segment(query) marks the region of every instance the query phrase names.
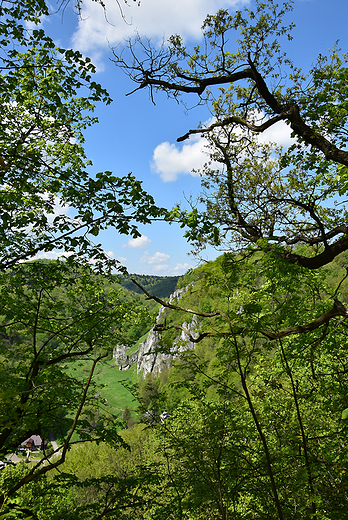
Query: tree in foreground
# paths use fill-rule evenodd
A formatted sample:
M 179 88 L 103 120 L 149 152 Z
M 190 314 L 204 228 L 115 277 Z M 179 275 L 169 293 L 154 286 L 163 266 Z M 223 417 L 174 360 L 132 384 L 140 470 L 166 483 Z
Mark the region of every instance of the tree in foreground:
M 93 80 L 94 65 L 77 51 L 56 48 L 51 38 L 38 28 L 31 30 L 25 28 L 25 22 L 38 20 L 38 16 L 46 13 L 45 4 L 25 3 L 18 2 L 18 10 L 4 2 L 1 8 L 2 21 L 0 26 L 2 55 L 0 139 L 2 143 L 0 154 L 0 201 L 1 215 L 0 238 L 0 270 L 10 268 L 41 253 L 59 250 L 63 254 L 79 261 L 94 261 L 96 266 L 104 262 L 116 267 L 118 262 L 109 260 L 99 245 L 95 245 L 92 240 L 101 230 L 111 226 L 121 233 L 138 236 L 137 223 L 145 223 L 161 214 L 152 197 L 143 190 L 140 183 L 131 174 L 119 178 L 110 172 L 99 172 L 94 175 L 88 173 L 91 163 L 86 156 L 83 147 L 83 131 L 98 120 L 92 116 L 95 102 L 111 103 L 111 99 L 106 91 Z
M 186 236 L 199 251 L 207 242 L 227 252 L 210 272 L 207 265 L 204 288 L 214 286 L 219 296 L 208 313 L 194 303 L 190 305 L 161 303 L 174 311 L 198 316 L 202 321 L 197 335 L 189 338 L 196 343 L 215 338 L 217 360 L 215 374 L 193 353 L 186 354 L 186 360 L 193 374 L 193 381 L 187 384 L 200 405 L 184 405 L 161 432 L 162 452 L 168 459 L 166 478 L 172 492 L 172 518 L 267 518 L 340 519 L 347 505 L 345 440 L 346 422 L 346 322 L 348 310 L 340 294 L 346 273 L 334 276 L 334 283 L 329 285 L 331 262 L 348 249 L 345 196 L 347 189 L 347 56 L 336 47 L 328 57 L 320 56 L 307 77 L 284 55 L 279 42 L 282 36 L 291 38 L 291 26 L 283 22 L 292 8 L 292 2 L 280 6 L 269 0 L 231 15 L 226 9 L 207 17 L 203 25 L 204 46 L 187 49 L 178 35 L 158 50 L 150 42 L 138 39 L 119 54 L 114 50 L 115 61 L 137 84 L 136 90 L 148 87 L 152 100 L 160 90 L 177 99 L 190 95 L 205 103 L 214 120 L 209 126 L 190 130 L 177 140 L 181 141 L 197 133 L 206 136 L 209 158 L 202 171 L 203 192 L 198 205 L 187 213 L 176 207 L 171 216 L 187 228 Z M 204 403 L 196 381 L 198 373 L 219 392 L 221 436 L 207 433 L 208 443 L 199 438 L 201 428 L 209 432 L 211 403 Z M 291 127 L 294 144 L 285 150 L 259 143 L 258 136 L 281 120 Z M 199 502 L 208 486 L 211 490 L 204 512 L 192 505 Z M 191 413 L 198 419 L 190 422 L 192 430 L 184 428 L 184 415 Z M 163 324 L 156 329 L 164 334 L 171 327 L 182 331 L 182 326 Z M 345 256 L 338 259 L 346 270 Z
M 347 129 L 347 74 L 346 55 L 336 47 L 328 57 L 320 56 L 307 76 L 282 51 L 280 38 L 291 38 L 292 24 L 286 25 L 283 21 L 292 9 L 292 2 L 287 2 L 280 7 L 272 1 L 255 3 L 255 10 L 246 9 L 233 15 L 226 10 L 220 10 L 216 15 L 207 17 L 202 26 L 204 44 L 191 50 L 185 47 L 180 36 L 174 36 L 159 49 L 140 39 L 132 43 L 119 54 L 114 49 L 114 60 L 137 85 L 136 90 L 148 88 L 151 99 L 155 99 L 156 91 L 165 91 L 169 96 L 186 101 L 188 95 L 197 97 L 199 103 L 205 103 L 214 121 L 211 125 L 189 131 L 177 140 L 181 141 L 197 133 L 207 137 L 210 161 L 202 171 L 210 176 L 202 181 L 208 188 L 216 186 L 217 202 L 217 208 L 223 211 L 220 219 L 212 204 L 208 204 L 207 212 L 194 211 L 184 221 L 192 230 L 187 236 L 200 244 L 209 241 L 216 245 L 224 239 L 231 247 L 251 245 L 259 249 L 274 244 L 283 246 L 283 256 L 289 261 L 314 269 L 329 262 L 341 252 L 347 249 L 345 205 L 336 206 L 338 199 L 347 190 L 347 177 L 348 153 L 346 149 Z M 296 143 L 287 150 L 273 154 L 270 148 L 259 144 L 256 137 L 282 120 L 289 125 Z M 294 251 L 294 246 L 302 243 L 313 246 L 310 255 L 304 256 Z
M 93 241 L 100 231 L 112 225 L 116 231 L 135 237 L 140 235 L 136 226 L 164 214 L 131 174 L 119 178 L 110 172 L 87 173 L 92 166 L 83 149 L 83 131 L 98 120 L 92 116 L 95 102 L 111 103 L 111 99 L 105 90 L 93 80 L 94 65 L 77 51 L 56 48 L 51 38 L 37 25 L 40 16 L 48 14 L 47 3 L 35 0 L 27 2 L 2 1 L 0 9 L 1 82 L 0 165 L 0 311 L 1 416 L 0 451 L 2 456 L 11 454 L 19 444 L 33 434 L 39 434 L 47 442 L 50 433 L 57 434 L 60 446 L 60 455 L 54 461 L 46 451 L 35 466 L 27 471 L 6 468 L 6 474 L 1 486 L 1 512 L 5 514 L 4 507 L 15 507 L 19 490 L 27 490 L 30 498 L 30 483 L 63 463 L 67 452 L 72 443 L 92 440 L 118 443 L 117 422 L 111 409 L 100 399 L 93 378 L 96 368 L 122 338 L 124 327 L 137 324 L 144 311 L 124 298 L 114 285 L 109 289 L 97 273 L 109 274 L 120 266 L 118 262 L 109 258 L 100 245 Z M 57 251 L 66 258 L 56 262 L 31 261 L 35 255 Z M 79 362 L 90 362 L 90 368 L 84 379 L 74 376 L 74 366 Z

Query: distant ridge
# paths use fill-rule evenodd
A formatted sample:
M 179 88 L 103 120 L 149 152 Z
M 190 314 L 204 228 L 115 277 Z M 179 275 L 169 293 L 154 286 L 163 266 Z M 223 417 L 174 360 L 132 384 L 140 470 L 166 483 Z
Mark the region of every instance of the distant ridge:
M 130 274 L 130 275 L 121 277 L 121 285 L 129 290 L 140 294 L 142 293 L 141 289 L 134 284 L 131 279 L 135 280 L 150 293 L 153 295 L 161 298 L 168 297 L 175 291 L 180 276 L 163 276 L 149 275 Z

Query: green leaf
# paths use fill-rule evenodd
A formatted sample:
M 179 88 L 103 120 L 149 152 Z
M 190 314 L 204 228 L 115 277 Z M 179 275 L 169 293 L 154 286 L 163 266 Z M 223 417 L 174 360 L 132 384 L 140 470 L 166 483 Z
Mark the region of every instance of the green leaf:
M 343 410 L 341 417 L 342 420 L 347 420 L 348 418 L 348 408 L 347 408 Z

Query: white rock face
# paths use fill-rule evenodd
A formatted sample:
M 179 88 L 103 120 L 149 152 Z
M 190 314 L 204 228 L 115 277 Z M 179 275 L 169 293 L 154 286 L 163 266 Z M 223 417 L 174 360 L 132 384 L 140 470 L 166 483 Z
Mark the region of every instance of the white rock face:
M 137 363 L 137 373 L 143 372 L 144 377 L 149 372 L 159 371 L 165 367 L 165 363 L 166 359 L 164 354 L 160 354 L 155 352 L 159 347 L 160 334 L 151 329 L 147 337 L 144 342 L 140 344 Z M 161 355 L 161 366 L 160 368 L 159 364 L 159 358 Z
M 169 353 L 160 351 L 160 345 L 161 335 L 152 328 L 149 333 L 146 339 L 140 346 L 137 365 L 137 373 L 142 373 L 144 378 L 148 372 L 159 373 L 165 368 L 169 368 L 175 358 L 179 353 L 193 348 L 194 344 L 189 339 L 189 333 L 195 338 L 197 336 L 198 322 L 197 316 L 193 315 L 191 323 L 184 322 L 182 326 L 187 332 L 182 331 L 174 341 Z M 170 303 L 181 298 L 184 293 L 188 290 L 189 286 L 176 290 L 169 298 Z M 159 311 L 158 315 L 156 319 L 156 323 L 163 319 L 166 309 L 162 306 Z
M 185 322 L 181 325 L 187 332 L 182 331 L 174 341 L 169 353 L 160 351 L 160 346 L 161 334 L 152 328 L 149 332 L 144 342 L 139 345 L 139 350 L 131 355 L 126 355 L 130 347 L 122 345 L 118 345 L 114 348 L 113 357 L 120 370 L 128 370 L 133 363 L 137 363 L 137 374 L 142 373 L 144 378 L 148 372 L 157 373 L 171 366 L 173 360 L 179 353 L 193 348 L 194 344 L 189 339 L 189 334 L 195 338 L 197 335 L 197 330 L 199 326 L 197 316 L 193 315 L 191 322 Z M 176 300 L 179 300 L 189 287 L 176 290 L 170 297 L 168 302 L 172 303 Z M 166 310 L 166 308 L 162 306 L 159 310 L 155 323 L 163 322 Z
M 198 317 L 194 314 L 190 323 L 186 322 L 183 323 L 182 326 L 188 332 L 182 331 L 179 337 L 174 340 L 173 347 L 174 352 L 182 352 L 186 350 L 193 349 L 195 344 L 190 340 L 190 336 L 195 339 L 199 336 L 197 330 L 199 326 Z
M 113 353 L 113 358 L 115 359 L 115 363 L 119 366 L 119 370 L 128 370 L 131 366 L 132 364 L 137 362 L 138 354 L 138 352 L 133 353 L 130 355 L 127 354 L 127 352 L 130 348 L 130 347 L 122 345 L 118 345 L 114 348 Z
M 118 345 L 114 348 L 113 353 L 113 358 L 115 359 L 115 363 L 118 365 L 125 363 L 127 358 L 126 351 L 130 348 L 123 345 Z

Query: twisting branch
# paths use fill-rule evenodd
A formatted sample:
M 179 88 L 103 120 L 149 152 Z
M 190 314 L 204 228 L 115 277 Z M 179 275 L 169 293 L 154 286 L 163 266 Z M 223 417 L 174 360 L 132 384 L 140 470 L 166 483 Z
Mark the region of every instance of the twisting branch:
M 296 334 L 300 334 L 307 333 L 316 329 L 317 329 L 328 322 L 333 318 L 337 316 L 348 317 L 348 309 L 339 301 L 336 298 L 334 301 L 334 307 L 315 320 L 305 325 L 290 327 L 272 332 L 261 330 L 260 331 L 263 335 L 272 340 L 284 338 L 284 337 Z
M 304 242 L 312 245 L 327 241 L 342 233 L 348 235 L 348 226 L 344 225 L 340 225 L 329 231 L 319 236 L 313 237 L 308 237 L 301 234 L 297 234 L 290 238 L 286 236 L 273 236 L 268 239 L 271 240 L 280 242 L 284 242 L 289 245 L 294 245 L 300 242 Z
M 178 77 L 183 78 L 188 82 L 184 84 L 177 82 L 173 82 L 164 80 L 159 77 L 152 77 L 152 71 L 141 70 L 139 66 L 139 73 L 142 72 L 142 79 L 133 78 L 136 82 L 140 83 L 138 89 L 149 87 L 154 87 L 170 91 L 189 93 L 195 93 L 199 95 L 203 94 L 207 87 L 217 85 L 222 85 L 228 83 L 233 83 L 240 80 L 247 79 L 253 79 L 253 74 L 250 68 L 247 68 L 241 71 L 221 76 L 216 76 L 201 78 L 194 76 L 185 76 L 177 74 Z M 114 61 L 118 64 L 122 63 L 120 61 Z M 127 64 L 125 68 L 131 68 Z
M 276 97 L 269 89 L 265 80 L 259 72 L 249 53 L 247 63 L 242 70 L 220 75 L 213 71 L 209 76 L 194 74 L 192 76 L 180 73 L 170 61 L 172 57 L 169 50 L 167 54 L 167 64 L 153 70 L 152 66 L 156 64 L 155 56 L 150 54 L 149 59 L 150 67 L 148 68 L 137 59 L 133 67 L 115 54 L 115 63 L 123 68 L 128 74 L 139 86 L 133 91 L 145 88 L 163 90 L 168 93 L 172 92 L 175 98 L 181 93 L 196 94 L 201 97 L 204 92 L 212 86 L 232 85 L 247 79 L 253 84 L 258 95 L 274 115 L 261 125 L 256 125 L 250 121 L 235 116 L 231 116 L 216 124 L 216 126 L 224 126 L 234 123 L 258 133 L 262 132 L 281 120 L 287 121 L 295 134 L 308 145 L 321 151 L 327 160 L 331 160 L 348 167 L 348 151 L 338 148 L 335 144 L 306 123 L 302 117 L 299 105 L 295 102 Z M 184 135 L 178 138 L 178 142 L 188 138 L 191 134 L 202 133 L 203 128 L 196 130 L 190 130 Z M 215 128 L 211 125 L 204 133 Z M 134 59 L 136 59 L 133 49 L 130 47 Z
M 136 285 L 145 293 L 148 298 L 155 301 L 159 303 L 164 307 L 185 312 L 199 316 L 204 317 L 210 317 L 221 316 L 227 319 L 227 316 L 221 311 L 216 311 L 212 313 L 205 313 L 186 308 L 176 305 L 171 304 L 157 297 L 152 295 L 141 286 L 136 280 L 132 279 L 132 282 Z
M 339 300 L 334 299 L 334 307 L 315 320 L 307 324 L 286 328 L 281 330 L 271 331 L 260 329 L 261 334 L 271 340 L 280 339 L 291 335 L 307 333 L 317 329 L 329 322 L 333 317 L 340 316 L 345 319 L 348 318 L 348 308 L 343 305 Z M 224 331 L 200 333 L 195 339 L 187 329 L 181 326 L 173 325 L 167 326 L 159 324 L 155 326 L 155 331 L 162 332 L 171 329 L 175 329 L 183 331 L 193 343 L 197 343 L 206 337 L 236 336 L 249 333 L 254 331 L 254 329 L 242 328 L 234 328 L 231 324 L 230 330 Z M 179 306 L 171 304 L 155 296 L 153 296 L 136 281 L 133 279 L 131 280 L 146 294 L 148 298 L 156 301 L 168 309 L 178 310 L 203 317 L 209 317 L 222 316 L 229 324 L 231 322 L 228 316 L 220 310 L 212 313 L 205 313 Z
M 261 125 L 256 125 L 240 117 L 234 116 L 230 116 L 222 120 L 212 124 L 207 127 L 196 129 L 191 129 L 185 134 L 177 139 L 178 143 L 187 139 L 191 136 L 191 135 L 209 133 L 216 128 L 220 128 L 228 126 L 231 124 L 237 124 L 250 130 L 257 133 L 261 133 L 263 132 L 277 122 L 283 120 L 287 118 L 287 113 L 283 113 L 269 119 Z
M 295 253 L 289 252 L 285 252 L 280 255 L 282 258 L 294 264 L 298 263 L 300 265 L 306 268 L 315 270 L 331 262 L 337 256 L 348 249 L 348 236 L 344 236 L 332 244 L 327 247 L 323 252 L 313 257 L 306 257 Z
M 156 332 L 162 332 L 167 330 L 174 329 L 179 330 L 185 333 L 189 339 L 190 342 L 194 343 L 198 343 L 207 337 L 227 336 L 231 336 L 230 331 L 212 332 L 204 332 L 195 337 L 186 328 L 182 326 L 176 325 L 165 326 L 160 324 L 156 324 L 153 330 Z M 199 312 L 194 314 L 199 315 Z

